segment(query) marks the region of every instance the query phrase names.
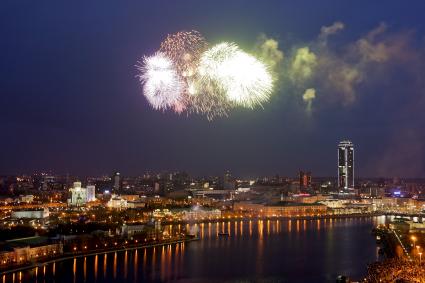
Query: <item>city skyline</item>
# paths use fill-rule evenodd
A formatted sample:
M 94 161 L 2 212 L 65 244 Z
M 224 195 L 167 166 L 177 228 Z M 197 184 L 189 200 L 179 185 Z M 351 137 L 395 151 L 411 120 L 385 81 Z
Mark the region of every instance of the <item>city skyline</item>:
M 425 282 L 425 38 L 424 1 L 256 0 L 234 0 L 58 1 L 5 0 L 0 5 L 0 149 L 0 275 L 3 282 L 211 282 L 312 282 L 364 283 Z
M 3 39 L 0 46 L 1 104 L 5 106 L 0 113 L 0 125 L 4 133 L 0 145 L 4 150 L 0 170 L 0 174 L 15 174 L 20 172 L 51 171 L 81 175 L 98 175 L 118 170 L 128 175 L 136 175 L 146 170 L 186 170 L 196 175 L 219 174 L 229 168 L 237 176 L 280 174 L 296 175 L 299 168 L 307 168 L 315 176 L 335 176 L 335 147 L 340 140 L 349 139 L 356 145 L 356 175 L 367 177 L 425 177 L 423 133 L 423 81 L 420 74 L 424 69 L 423 41 L 425 29 L 421 13 L 424 3 L 417 1 L 402 6 L 396 1 L 387 2 L 385 10 L 378 3 L 301 2 L 297 3 L 272 1 L 258 7 L 256 1 L 209 3 L 204 5 L 196 2 L 168 3 L 165 9 L 161 3 L 135 3 L 117 6 L 112 2 L 102 2 L 102 9 L 91 3 L 83 7 L 50 1 L 41 4 L 27 3 L 30 7 L 25 9 L 15 2 L 4 3 L 0 23 Z M 274 52 L 283 65 L 270 100 L 255 109 L 236 109 L 227 116 L 209 121 L 200 115 L 177 114 L 153 110 L 143 96 L 134 64 L 145 55 L 154 53 L 168 34 L 191 29 L 199 30 L 212 44 L 222 41 L 234 41 L 245 51 L 254 52 L 263 46 Z

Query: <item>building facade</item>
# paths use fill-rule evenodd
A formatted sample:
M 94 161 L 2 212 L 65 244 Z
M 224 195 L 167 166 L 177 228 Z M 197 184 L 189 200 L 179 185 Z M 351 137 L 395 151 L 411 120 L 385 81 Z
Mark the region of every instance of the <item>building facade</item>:
M 69 205 L 76 206 L 80 206 L 84 205 L 88 202 L 96 200 L 95 199 L 95 186 L 91 185 L 90 185 L 85 188 L 81 187 L 81 182 L 73 182 L 73 188 L 69 189 L 71 196 L 71 197 L 68 201 Z
M 311 186 L 311 172 L 309 172 L 299 171 L 299 175 L 300 189 L 306 188 L 310 188 Z
M 338 188 L 344 190 L 348 191 L 350 190 L 354 190 L 354 146 L 351 141 L 345 140 L 347 141 L 341 141 L 338 146 Z
M 49 217 L 49 210 L 48 208 L 45 208 L 41 209 L 31 209 L 19 210 L 15 210 L 11 212 L 11 219 L 44 219 Z

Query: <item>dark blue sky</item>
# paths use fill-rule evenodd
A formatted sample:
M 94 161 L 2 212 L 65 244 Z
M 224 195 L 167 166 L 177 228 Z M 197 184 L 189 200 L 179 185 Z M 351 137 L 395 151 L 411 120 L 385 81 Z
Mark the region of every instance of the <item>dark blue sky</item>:
M 356 145 L 356 172 L 362 176 L 424 176 L 425 140 L 424 121 L 425 98 L 423 53 L 425 28 L 423 1 L 312 1 L 67 1 L 2 1 L 0 9 L 0 146 L 1 150 L 0 173 L 17 173 L 44 170 L 75 174 L 101 174 L 119 170 L 127 175 L 140 174 L 146 170 L 186 170 L 195 174 L 221 174 L 226 168 L 241 176 L 276 174 L 294 176 L 298 169 L 312 170 L 314 176 L 332 176 L 336 174 L 336 147 L 339 140 L 350 138 Z M 409 39 L 402 49 L 405 54 L 414 53 L 413 60 L 398 61 L 381 67 L 369 67 L 361 83 L 356 86 L 356 100 L 348 105 L 332 101 L 333 91 L 324 87 L 310 115 L 306 115 L 303 102 L 296 96 L 294 88 L 283 85 L 263 109 L 233 111 L 229 117 L 209 122 L 203 117 L 179 115 L 152 110 L 143 97 L 134 66 L 137 60 L 144 55 L 153 53 L 167 34 L 183 30 L 197 29 L 212 43 L 227 40 L 237 42 L 242 48 L 251 48 L 262 33 L 277 39 L 286 59 L 292 49 L 315 42 L 322 26 L 328 26 L 337 21 L 343 22 L 346 28 L 329 44 L 336 54 L 342 54 L 382 22 L 388 26 L 388 37 L 397 39 L 388 43 L 389 48 L 401 36 L 409 33 Z

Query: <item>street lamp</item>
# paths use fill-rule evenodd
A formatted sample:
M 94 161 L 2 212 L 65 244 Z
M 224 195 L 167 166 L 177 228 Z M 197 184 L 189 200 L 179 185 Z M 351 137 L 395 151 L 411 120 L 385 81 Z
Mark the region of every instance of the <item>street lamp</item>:
M 421 258 L 422 252 L 419 252 L 420 262 L 421 264 Z
M 416 243 L 415 245 L 416 241 L 416 237 L 414 236 L 411 237 L 411 238 L 413 242 L 414 246 L 415 247 L 416 247 Z

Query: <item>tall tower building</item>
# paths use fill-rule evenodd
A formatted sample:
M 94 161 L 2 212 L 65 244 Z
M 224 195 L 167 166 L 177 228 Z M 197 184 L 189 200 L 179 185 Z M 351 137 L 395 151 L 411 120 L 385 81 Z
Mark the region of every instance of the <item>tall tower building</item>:
M 300 189 L 306 188 L 310 188 L 311 186 L 311 172 L 309 172 L 299 171 L 299 175 Z
M 121 177 L 119 172 L 115 172 L 113 176 L 112 183 L 113 181 L 113 190 L 115 193 L 119 192 L 119 191 L 121 187 Z
M 224 175 L 223 182 L 224 180 L 223 185 L 224 189 L 231 190 L 235 189 L 235 181 L 231 174 L 229 170 L 227 170 Z
M 338 188 L 346 190 L 354 189 L 354 147 L 351 141 L 346 140 L 340 142 L 338 146 Z

